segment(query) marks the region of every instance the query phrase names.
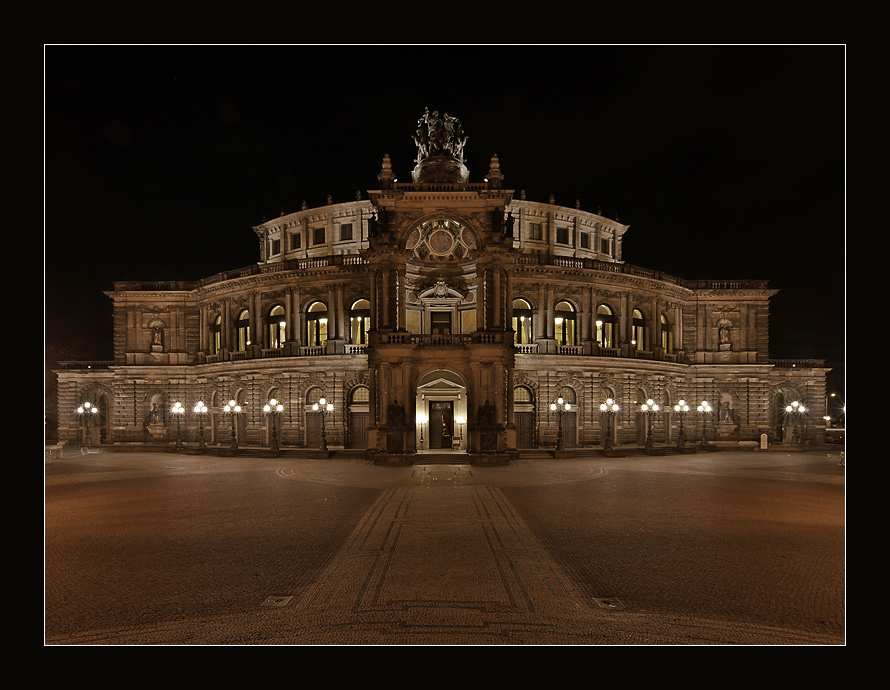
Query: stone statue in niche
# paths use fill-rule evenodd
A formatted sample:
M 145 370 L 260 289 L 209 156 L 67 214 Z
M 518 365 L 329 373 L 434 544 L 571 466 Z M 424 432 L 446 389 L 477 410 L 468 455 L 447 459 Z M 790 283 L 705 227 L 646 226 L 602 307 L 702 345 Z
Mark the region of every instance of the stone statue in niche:
M 151 335 L 151 352 L 163 352 L 164 346 L 163 342 L 164 338 L 163 328 L 156 326 L 152 328 Z
M 478 422 L 480 427 L 485 428 L 491 428 L 496 426 L 496 411 L 494 406 L 490 404 L 490 400 L 486 400 L 485 404 L 481 406 L 478 411 Z
M 732 349 L 731 338 L 731 322 L 725 319 L 718 322 L 718 347 L 720 351 L 729 351 Z
M 157 404 L 153 403 L 149 416 L 150 424 L 159 424 L 163 422 L 163 418 L 162 413 Z
M 504 231 L 503 233 L 505 237 L 514 237 L 514 230 L 515 220 L 510 211 L 505 219 L 504 226 Z
M 389 425 L 392 427 L 401 428 L 405 427 L 406 416 L 404 407 L 398 403 L 397 398 L 388 408 L 388 415 Z

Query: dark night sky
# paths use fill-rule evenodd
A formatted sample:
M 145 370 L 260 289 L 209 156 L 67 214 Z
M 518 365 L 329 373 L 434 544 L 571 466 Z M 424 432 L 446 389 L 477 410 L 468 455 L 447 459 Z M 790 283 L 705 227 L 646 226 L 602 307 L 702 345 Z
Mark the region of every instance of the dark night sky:
M 256 263 L 259 251 L 252 226 L 267 218 L 326 203 L 328 193 L 341 202 L 374 187 L 384 153 L 389 153 L 399 179 L 409 180 L 415 151 L 410 135 L 425 107 L 459 117 L 469 137 L 466 153 L 472 181 L 481 181 L 495 152 L 509 188 L 526 191 L 527 198 L 595 210 L 630 225 L 623 246 L 625 262 L 691 279 L 765 278 L 779 293 L 771 305 L 771 356 L 825 359 L 840 367 L 845 357 L 845 46 L 439 46 L 434 54 L 429 46 L 70 46 L 45 47 L 45 334 L 47 347 L 66 346 L 80 359 L 111 359 L 111 301 L 102 293 L 119 280 L 192 280 Z

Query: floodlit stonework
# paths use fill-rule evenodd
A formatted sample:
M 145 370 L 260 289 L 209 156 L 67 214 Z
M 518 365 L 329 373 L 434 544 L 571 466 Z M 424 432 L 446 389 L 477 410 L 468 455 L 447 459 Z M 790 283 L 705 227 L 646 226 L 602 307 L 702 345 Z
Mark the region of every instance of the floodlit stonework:
M 524 448 L 589 448 L 701 445 L 703 428 L 707 445 L 756 447 L 764 436 L 774 445 L 822 441 L 826 369 L 821 361 L 771 361 L 768 350 L 769 299 L 776 293 L 762 280 L 696 281 L 625 263 L 621 244 L 628 227 L 593 212 L 532 200 L 506 186 L 496 156 L 482 181 L 474 182 L 463 161 L 464 134 L 457 120 L 426 112 L 417 125 L 418 158 L 409 182 L 398 182 L 389 157 L 384 157 L 376 188 L 348 202 L 302 209 L 256 226 L 259 262 L 194 282 L 117 282 L 108 294 L 114 305 L 114 362 L 101 364 L 68 363 L 59 370 L 59 437 L 71 443 L 120 444 L 160 443 L 194 449 L 363 448 L 376 462 L 412 462 L 417 450 L 467 453 L 474 462 L 504 462 Z M 77 407 L 86 400 L 100 408 L 86 433 Z M 273 397 L 283 408 L 279 414 L 263 409 Z M 804 414 L 784 412 L 793 401 L 805 406 Z M 600 411 L 607 398 L 619 407 L 611 414 Z M 660 407 L 654 414 L 641 411 L 649 399 Z M 239 413 L 223 409 L 230 400 L 237 401 Z M 696 410 L 703 400 L 712 408 L 703 415 Z M 673 410 L 683 400 L 690 408 L 683 414 Z M 205 415 L 193 411 L 200 400 L 207 406 Z M 560 398 L 569 408 L 550 409 Z

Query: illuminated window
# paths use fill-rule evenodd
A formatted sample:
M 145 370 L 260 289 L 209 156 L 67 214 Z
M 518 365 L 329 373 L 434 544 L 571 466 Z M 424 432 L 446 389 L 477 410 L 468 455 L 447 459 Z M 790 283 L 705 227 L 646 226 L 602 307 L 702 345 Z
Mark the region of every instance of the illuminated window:
M 353 344 L 367 344 L 367 335 L 370 328 L 370 304 L 368 300 L 362 299 L 354 302 L 350 310 L 349 318 L 350 324 L 350 342 Z
M 638 309 L 633 309 L 632 334 L 632 339 L 633 343 L 637 349 L 646 349 L 645 330 L 645 324 L 642 312 Z
M 600 304 L 597 310 L 596 323 L 596 340 L 601 347 L 610 348 L 614 347 L 614 316 L 611 308 L 604 304 Z
M 661 346 L 666 353 L 672 353 L 673 349 L 673 334 L 669 323 L 666 316 L 663 313 L 660 318 L 661 324 Z
M 235 322 L 235 351 L 244 351 L 250 343 L 250 327 L 249 314 L 248 310 L 242 310 L 237 316 Z
M 266 320 L 268 340 L 268 347 L 273 348 L 279 348 L 283 347 L 286 337 L 286 332 L 285 309 L 280 305 L 276 305 L 270 311 Z
M 321 302 L 313 302 L 307 311 L 307 344 L 310 346 L 322 346 L 326 344 L 328 333 L 328 313 L 326 305 Z
M 222 319 L 223 318 L 218 314 L 211 324 L 210 331 L 210 354 L 219 354 L 221 347 L 221 341 Z
M 576 344 L 575 337 L 575 332 L 576 318 L 575 311 L 572 305 L 565 301 L 560 301 L 555 307 L 554 330 L 556 340 L 559 345 L 566 346 L 573 346 Z
M 532 317 L 533 313 L 530 305 L 525 299 L 514 299 L 513 304 L 513 321 L 512 325 L 514 332 L 514 336 L 516 344 L 529 344 L 533 341 Z

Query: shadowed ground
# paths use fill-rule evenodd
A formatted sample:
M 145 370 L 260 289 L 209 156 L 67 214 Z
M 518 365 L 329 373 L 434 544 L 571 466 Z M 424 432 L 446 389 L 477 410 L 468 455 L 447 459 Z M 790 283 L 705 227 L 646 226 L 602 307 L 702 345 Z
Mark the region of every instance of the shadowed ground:
M 661 457 L 525 459 L 503 468 L 456 465 L 375 466 L 357 459 L 263 458 L 100 452 L 49 461 L 45 469 L 45 643 L 51 644 L 844 644 L 844 472 L 827 450 L 801 453 L 711 453 Z

